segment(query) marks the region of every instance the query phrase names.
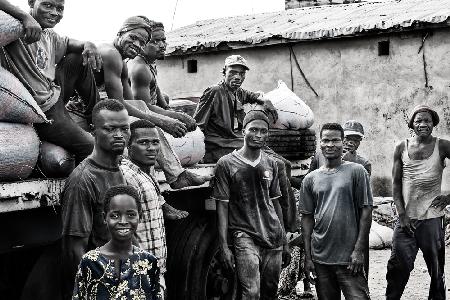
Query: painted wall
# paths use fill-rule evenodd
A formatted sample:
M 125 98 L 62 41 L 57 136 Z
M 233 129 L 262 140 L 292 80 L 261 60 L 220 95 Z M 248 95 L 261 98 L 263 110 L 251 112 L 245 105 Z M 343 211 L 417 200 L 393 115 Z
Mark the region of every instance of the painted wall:
M 302 43 L 294 44 L 294 50 L 305 75 L 319 95 L 315 96 L 305 83 L 299 72 L 293 63 L 293 82 L 294 92 L 302 98 L 312 109 L 315 114 L 315 123 L 312 127 L 318 130 L 321 124 L 328 122 L 343 122 L 349 119 L 359 120 L 364 126 L 366 131 L 366 139 L 361 143 L 360 152 L 371 159 L 373 166 L 373 183 L 376 190 L 380 183 L 390 183 L 393 150 L 396 143 L 411 135 L 406 124 L 408 114 L 415 105 L 425 103 L 435 108 L 441 117 L 441 122 L 435 130 L 437 136 L 450 139 L 450 47 L 446 41 L 450 41 L 450 29 L 435 30 L 426 40 L 424 48 L 429 82 L 429 87 L 425 87 L 425 81 L 422 52 L 418 53 L 423 37 L 421 32 L 359 38 Z M 251 69 L 248 73 L 243 87 L 252 90 L 270 91 L 275 88 L 278 79 L 284 80 L 290 88 L 291 84 L 289 51 L 286 45 L 271 46 L 180 57 L 169 57 L 158 64 L 160 85 L 171 97 L 199 96 L 206 87 L 220 80 L 224 58 L 229 55 L 238 53 L 247 58 Z M 378 41 L 390 40 L 390 56 L 378 56 Z M 186 59 L 198 59 L 198 73 L 188 74 L 186 70 Z M 450 190 L 450 173 L 447 169 L 444 174 L 444 190 Z

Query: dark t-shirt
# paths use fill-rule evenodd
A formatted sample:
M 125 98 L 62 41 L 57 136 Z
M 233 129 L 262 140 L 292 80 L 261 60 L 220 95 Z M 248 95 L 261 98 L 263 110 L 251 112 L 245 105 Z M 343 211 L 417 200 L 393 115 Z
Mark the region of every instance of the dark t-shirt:
M 262 152 L 259 160 L 253 162 L 249 161 L 235 151 L 223 157 L 217 163 L 216 167 L 212 198 L 219 201 L 229 201 L 228 218 L 228 229 L 231 234 L 235 231 L 243 231 L 252 237 L 258 245 L 268 248 L 276 248 L 282 245 L 284 240 L 284 231 L 276 213 L 273 203 L 274 199 L 281 196 L 278 178 L 278 171 L 276 162 L 272 159 Z
M 308 174 L 303 181 L 302 186 L 299 205 L 299 211 L 304 214 L 314 214 L 315 224 L 311 238 L 312 258 L 314 262 L 325 264 L 342 265 L 347 265 L 350 261 L 350 257 L 357 239 L 359 231 L 360 209 L 365 206 L 373 206 L 373 201 L 368 174 L 362 165 L 350 162 L 344 162 L 334 170 L 330 171 L 320 168 Z
M 93 249 L 101 246 L 109 240 L 110 236 L 103 218 L 103 197 L 108 188 L 117 185 L 126 184 L 122 174 L 118 168 L 106 168 L 99 165 L 89 157 L 82 161 L 71 174 L 66 181 L 61 201 L 62 205 L 62 219 L 63 227 L 62 234 L 81 237 L 89 237 L 88 249 Z

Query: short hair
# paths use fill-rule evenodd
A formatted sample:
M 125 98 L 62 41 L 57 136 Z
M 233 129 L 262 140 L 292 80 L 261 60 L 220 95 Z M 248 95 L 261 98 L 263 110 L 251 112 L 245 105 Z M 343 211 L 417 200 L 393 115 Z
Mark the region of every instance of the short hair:
M 126 109 L 124 105 L 119 101 L 114 99 L 105 99 L 100 101 L 93 107 L 92 114 L 92 120 L 93 124 L 95 124 L 99 114 L 101 110 L 106 110 L 118 112 Z
M 162 22 L 150 21 L 149 21 L 151 24 L 151 31 L 162 30 L 164 30 L 164 26 Z
M 331 130 L 340 131 L 341 135 L 341 138 L 344 139 L 344 131 L 342 127 L 339 123 L 325 123 L 322 127 L 320 131 L 320 138 L 322 138 L 322 134 L 324 130 Z
M 135 133 L 136 129 L 143 128 L 156 128 L 155 124 L 147 120 L 141 119 L 135 121 L 130 124 L 130 130 L 131 134 L 130 135 L 129 146 L 135 137 Z
M 142 212 L 142 206 L 140 201 L 140 197 L 139 193 L 136 188 L 130 185 L 116 185 L 118 186 L 113 186 L 109 188 L 106 192 L 104 196 L 104 207 L 103 207 L 105 215 L 109 212 L 110 208 L 110 203 L 112 198 L 118 195 L 126 195 L 130 196 L 135 200 L 137 209 L 140 216 Z

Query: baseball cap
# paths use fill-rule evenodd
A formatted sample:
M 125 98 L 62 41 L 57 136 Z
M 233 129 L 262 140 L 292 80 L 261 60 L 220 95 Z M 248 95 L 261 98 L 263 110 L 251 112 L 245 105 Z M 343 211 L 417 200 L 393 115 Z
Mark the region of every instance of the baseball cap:
M 437 112 L 430 107 L 422 104 L 423 105 L 419 105 L 414 108 L 412 113 L 410 117 L 408 122 L 408 126 L 409 128 L 413 128 L 413 123 L 415 115 L 420 112 L 428 112 L 431 114 L 433 122 L 433 126 L 436 126 L 439 122 L 440 121 Z
M 344 132 L 344 136 L 353 135 L 357 135 L 361 137 L 364 137 L 364 129 L 361 123 L 358 122 L 354 120 L 349 120 L 345 122 L 343 126 Z
M 238 55 L 230 55 L 232 56 L 228 56 L 225 60 L 224 66 L 227 67 L 233 65 L 239 65 L 243 66 L 246 70 L 249 70 L 249 68 L 247 64 L 247 62 L 242 56 Z

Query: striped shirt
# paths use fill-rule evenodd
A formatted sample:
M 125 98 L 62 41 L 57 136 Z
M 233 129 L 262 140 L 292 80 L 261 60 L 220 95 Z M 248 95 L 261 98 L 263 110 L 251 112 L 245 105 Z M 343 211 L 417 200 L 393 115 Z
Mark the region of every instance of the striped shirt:
M 167 252 L 165 230 L 162 207 L 165 201 L 160 191 L 158 183 L 154 176 L 146 173 L 130 161 L 126 159 L 122 159 L 120 169 L 128 185 L 131 185 L 138 189 L 141 196 L 142 213 L 140 222 L 136 231 L 141 248 L 153 254 L 158 260 L 158 265 L 162 275 L 166 270 L 166 266 Z

